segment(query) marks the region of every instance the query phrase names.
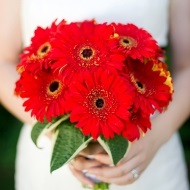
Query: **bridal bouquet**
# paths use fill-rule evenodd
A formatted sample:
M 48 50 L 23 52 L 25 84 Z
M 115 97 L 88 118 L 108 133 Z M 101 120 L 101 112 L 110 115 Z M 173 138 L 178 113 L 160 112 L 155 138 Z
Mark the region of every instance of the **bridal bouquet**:
M 166 65 L 163 61 L 163 52 L 151 35 L 147 31 L 132 24 L 110 23 L 98 23 L 94 20 L 68 23 L 64 20 L 57 24 L 56 21 L 46 28 L 37 27 L 31 41 L 30 46 L 26 47 L 21 55 L 21 60 L 17 67 L 20 77 L 16 84 L 15 93 L 22 98 L 24 98 L 24 103 L 25 111 L 30 111 L 32 116 L 36 118 L 37 122 L 33 127 L 31 135 L 32 139 L 37 146 L 39 138 L 48 131 L 51 131 L 54 145 L 53 147 L 50 167 L 52 172 L 70 161 L 92 141 L 98 141 L 109 155 L 115 165 L 124 157 L 127 151 L 129 143 L 139 138 L 151 128 L 150 116 L 156 111 L 161 112 L 166 109 L 172 97 L 173 90 L 171 77 Z

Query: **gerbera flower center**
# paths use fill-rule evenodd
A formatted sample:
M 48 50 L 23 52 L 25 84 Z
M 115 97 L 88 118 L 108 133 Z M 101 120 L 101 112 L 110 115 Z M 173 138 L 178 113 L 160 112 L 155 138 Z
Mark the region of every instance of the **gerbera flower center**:
M 103 98 L 99 98 L 95 101 L 95 105 L 98 107 L 96 108 L 103 108 L 104 104 L 104 102 Z
M 55 80 L 53 81 L 51 81 L 47 87 L 47 94 L 54 97 L 55 98 L 57 98 L 62 92 L 62 85 L 61 81 Z
M 77 58 L 76 56 L 78 66 L 85 68 L 90 69 L 90 68 L 95 66 L 95 67 L 99 66 L 99 59 L 97 51 L 98 53 L 98 51 L 90 46 L 91 45 L 87 45 L 77 48 Z
M 50 84 L 49 88 L 51 92 L 55 92 L 59 87 L 59 83 L 56 81 L 54 81 L 54 82 Z
M 106 120 L 109 114 L 114 114 L 117 108 L 118 104 L 118 103 L 114 97 L 113 94 L 108 91 L 105 90 L 100 88 L 96 88 L 98 89 L 92 89 L 89 93 L 86 98 L 86 100 L 84 103 L 85 107 L 87 107 L 87 108 L 91 114 L 101 119 L 102 120 Z
M 83 47 L 82 49 L 81 47 L 80 53 L 80 57 L 84 60 L 91 60 L 93 58 L 94 54 L 94 52 L 92 48 L 90 47 Z
M 93 51 L 90 49 L 84 49 L 81 54 L 82 54 L 83 58 L 89 59 L 93 54 Z
M 124 48 L 131 49 L 132 47 L 136 47 L 137 45 L 137 41 L 133 38 L 128 36 L 124 36 L 120 38 L 120 45 L 124 47 Z
M 146 92 L 146 88 L 144 84 L 134 77 L 135 76 L 131 74 L 130 76 L 131 80 L 131 81 L 134 85 L 139 93 L 144 94 Z
M 143 84 L 138 81 L 136 81 L 137 86 L 141 89 L 143 89 Z
M 44 57 L 46 55 L 48 55 L 46 54 L 50 51 L 51 47 L 50 43 L 49 42 L 45 42 L 47 43 L 42 44 L 37 51 L 37 56 L 42 57 Z
M 125 44 L 129 44 L 131 42 L 127 39 L 123 39 L 123 43 Z

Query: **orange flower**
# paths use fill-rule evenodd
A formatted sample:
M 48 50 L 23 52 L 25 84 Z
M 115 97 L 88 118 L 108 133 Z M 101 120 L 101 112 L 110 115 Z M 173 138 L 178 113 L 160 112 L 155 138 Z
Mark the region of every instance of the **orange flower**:
M 163 62 L 159 60 L 154 60 L 155 64 L 154 62 L 153 69 L 153 71 L 158 71 L 156 70 L 160 71 L 160 75 L 166 77 L 166 81 L 163 83 L 170 87 L 170 92 L 172 95 L 174 91 L 172 79 L 170 74 L 170 70 L 169 72 L 167 65 Z

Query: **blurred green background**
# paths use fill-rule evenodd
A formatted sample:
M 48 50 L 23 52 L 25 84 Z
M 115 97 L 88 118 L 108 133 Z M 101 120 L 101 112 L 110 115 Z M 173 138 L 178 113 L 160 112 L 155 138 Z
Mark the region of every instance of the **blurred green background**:
M 16 147 L 19 134 L 22 124 L 17 120 L 1 106 L 0 107 L 0 190 L 14 190 L 14 181 L 15 163 Z
M 17 120 L 1 106 L 0 107 L 0 190 L 14 190 L 14 180 L 15 164 L 16 146 L 19 134 L 22 124 Z M 188 169 L 190 172 L 190 123 L 190 119 L 183 125 L 185 126 L 181 128 L 180 132 L 185 152 L 185 156 Z

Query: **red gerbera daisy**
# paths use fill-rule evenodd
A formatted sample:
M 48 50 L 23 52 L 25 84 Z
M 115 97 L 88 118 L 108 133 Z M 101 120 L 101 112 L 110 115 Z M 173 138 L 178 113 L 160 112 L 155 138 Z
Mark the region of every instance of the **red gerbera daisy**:
M 80 23 L 79 22 L 75 23 L 68 24 L 60 30 L 58 32 L 55 36 L 54 40 L 52 42 L 53 47 L 51 55 L 52 58 L 58 60 L 54 63 L 53 68 L 60 71 L 64 73 L 64 75 L 70 78 L 76 73 L 81 72 L 88 70 L 92 70 L 95 71 L 98 67 L 105 68 L 109 70 L 113 68 L 120 69 L 123 65 L 120 61 L 119 55 L 116 60 L 114 56 L 114 63 L 113 63 L 107 41 L 110 40 L 114 32 L 113 26 L 105 24 L 97 24 L 93 21 L 85 21 Z
M 76 81 L 71 85 L 70 90 L 70 96 L 68 99 L 68 108 L 71 113 L 70 118 L 71 122 L 77 122 L 76 126 L 81 129 L 84 135 L 92 135 L 93 138 L 96 139 L 101 135 L 108 139 L 114 137 L 114 134 L 121 134 L 121 133 L 125 126 L 125 122 L 129 119 L 130 113 L 127 111 L 132 103 L 132 95 L 130 90 L 125 81 L 120 77 L 116 75 L 110 75 L 106 72 L 98 69 L 96 73 L 91 72 L 83 74 L 78 76 Z
M 15 82 L 15 86 L 14 93 L 15 95 L 20 96 L 22 89 L 22 83 L 23 77 L 24 76 L 20 75 L 20 79 Z
M 129 59 L 126 61 L 127 71 L 128 75 L 132 85 L 136 92 L 136 95 L 134 103 L 134 111 L 138 110 L 139 107 L 145 114 L 153 114 L 156 109 L 160 111 L 165 107 L 166 107 L 171 99 L 170 87 L 166 84 L 165 84 L 167 77 L 162 75 L 160 70 L 154 70 L 154 61 L 149 61 L 145 63 L 143 63 L 138 60 L 135 60 Z
M 37 29 L 35 31 L 34 36 L 31 40 L 31 43 L 29 47 L 26 47 L 20 57 L 22 59 L 21 60 L 17 67 L 18 72 L 22 73 L 24 70 L 28 70 L 34 73 L 42 69 L 43 68 L 47 69 L 46 68 L 50 67 L 52 62 L 54 61 L 49 58 L 49 53 L 51 50 L 52 46 L 50 41 L 51 35 L 52 34 L 56 31 L 57 26 L 56 25 L 54 21 L 49 29 L 49 27 L 45 28 L 37 27 Z
M 138 109 L 135 113 L 134 110 L 130 109 L 131 117 L 130 115 L 130 120 L 126 122 L 125 128 L 122 132 L 122 136 L 126 138 L 130 141 L 132 142 L 133 141 L 140 138 L 141 130 L 144 134 L 145 133 L 148 131 L 146 130 L 151 128 L 150 115 L 146 115 L 142 113 L 142 110 Z
M 114 25 L 116 34 L 118 34 L 118 36 L 115 41 L 115 46 L 114 50 L 116 51 L 121 50 L 124 54 L 125 56 L 129 56 L 134 59 L 139 59 L 142 61 L 144 57 L 149 59 L 151 58 L 155 58 L 159 56 L 162 56 L 162 50 L 157 44 L 157 43 L 149 33 L 143 29 L 136 26 L 132 24 L 112 24 Z
M 25 98 L 26 98 L 26 100 L 23 105 L 25 107 L 25 111 L 27 111 L 31 110 L 31 115 L 36 117 L 36 119 L 42 122 L 46 119 L 51 122 L 52 117 L 57 117 L 64 114 L 65 112 L 65 93 L 66 89 L 67 89 L 61 76 L 60 77 L 57 73 L 53 73 L 49 71 L 40 71 L 35 75 L 25 71 L 25 72 L 22 73 L 22 77 L 20 79 L 18 83 L 19 85 L 19 93 L 20 97 Z

